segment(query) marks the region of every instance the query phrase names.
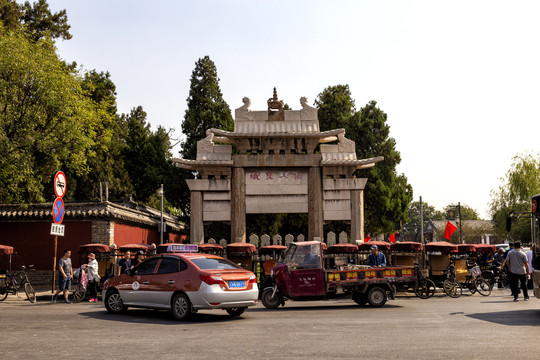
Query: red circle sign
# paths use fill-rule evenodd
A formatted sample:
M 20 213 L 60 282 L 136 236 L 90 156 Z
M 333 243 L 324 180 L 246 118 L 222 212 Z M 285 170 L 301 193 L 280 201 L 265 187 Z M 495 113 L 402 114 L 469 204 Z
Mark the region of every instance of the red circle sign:
M 62 198 L 65 194 L 66 190 L 66 178 L 65 174 L 61 171 L 57 172 L 54 178 L 54 187 L 55 193 L 58 198 Z
M 533 213 L 536 212 L 537 206 L 537 202 L 538 201 L 534 200 L 532 202 L 532 211 Z

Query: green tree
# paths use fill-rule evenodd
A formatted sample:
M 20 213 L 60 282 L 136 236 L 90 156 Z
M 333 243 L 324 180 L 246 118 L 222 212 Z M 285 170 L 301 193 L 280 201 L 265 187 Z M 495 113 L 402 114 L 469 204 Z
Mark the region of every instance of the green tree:
M 492 218 L 495 223 L 495 229 L 498 235 L 502 238 L 529 243 L 531 239 L 530 219 L 514 219 L 512 222 L 512 228 L 510 233 L 506 233 L 506 216 L 511 211 L 520 211 L 527 212 L 531 211 L 531 198 L 540 192 L 540 154 L 534 155 L 526 153 L 517 155 L 513 158 L 513 162 L 505 177 L 500 179 L 502 183 L 499 188 L 491 192 L 490 210 Z
M 206 129 L 215 128 L 231 131 L 234 127 L 234 122 L 232 117 L 230 108 L 224 100 L 219 85 L 219 79 L 217 73 L 217 69 L 213 61 L 207 55 L 197 61 L 191 77 L 191 84 L 189 96 L 187 100 L 187 108 L 182 125 L 182 131 L 186 138 L 181 144 L 182 148 L 181 153 L 182 157 L 188 159 L 195 159 L 197 142 L 206 136 Z
M 407 216 L 410 221 L 403 225 L 401 233 L 401 241 L 414 241 L 421 242 L 420 231 L 420 202 L 418 201 L 409 203 L 407 211 Z M 425 229 L 429 221 L 442 220 L 444 219 L 444 214 L 436 209 L 432 206 L 425 202 L 422 203 L 423 223 L 424 229 Z
M 25 35 L 17 31 L 11 31 L 0 37 L 0 154 L 0 202 L 40 202 L 50 198 L 43 191 L 44 185 L 50 185 L 55 171 L 62 168 L 68 177 L 89 172 L 87 160 L 89 152 L 94 144 L 95 127 L 98 116 L 92 102 L 85 95 L 80 77 L 68 70 L 56 54 L 52 40 L 45 39 L 34 42 L 29 41 Z M 68 191 L 67 198 L 71 196 Z
M 349 121 L 351 117 L 355 112 L 355 103 L 353 99 L 348 85 L 336 85 L 325 88 L 318 96 L 314 103 L 318 110 L 318 117 L 321 131 L 326 131 L 338 128 L 343 128 L 347 129 L 349 126 Z
M 0 0 L 0 18 L 4 23 L 6 30 L 19 30 L 22 28 L 30 37 L 34 42 L 46 38 L 56 39 L 61 38 L 65 40 L 71 39 L 72 35 L 69 32 L 70 27 L 67 16 L 66 10 L 62 10 L 56 13 L 51 13 L 49 6 L 46 0 L 39 0 L 31 4 L 28 0 L 23 4 L 19 5 L 16 1 L 10 0 Z

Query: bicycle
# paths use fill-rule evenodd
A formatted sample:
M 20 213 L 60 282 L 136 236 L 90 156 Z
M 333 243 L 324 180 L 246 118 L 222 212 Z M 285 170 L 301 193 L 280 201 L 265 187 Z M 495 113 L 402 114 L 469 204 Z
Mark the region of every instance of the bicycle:
M 446 274 L 446 278 L 443 283 L 443 291 L 449 296 L 453 298 L 459 298 L 462 294 L 462 287 L 459 281 L 456 280 L 455 275 L 455 267 L 451 261 L 447 267 L 445 271 Z
M 422 299 L 426 299 L 431 297 L 435 294 L 436 286 L 434 282 L 427 277 L 427 270 L 421 270 L 418 264 L 419 263 L 415 263 L 415 270 L 417 274 L 418 278 L 417 284 L 414 290 L 416 296 Z
M 0 287 L 0 301 L 5 300 L 9 294 L 20 296 L 18 294 L 23 288 L 29 301 L 32 303 L 36 303 L 36 296 L 35 291 L 29 281 L 26 267 L 24 265 L 21 270 L 16 271 L 10 274 L 5 274 L 5 280 Z M 33 265 L 30 265 L 29 268 L 33 268 Z
M 469 290 L 473 295 L 477 290 L 479 294 L 485 296 L 490 296 L 492 287 L 490 284 L 482 275 L 482 271 L 481 271 L 479 266 L 474 266 L 469 270 L 470 274 L 466 276 L 466 280 L 464 284 Z

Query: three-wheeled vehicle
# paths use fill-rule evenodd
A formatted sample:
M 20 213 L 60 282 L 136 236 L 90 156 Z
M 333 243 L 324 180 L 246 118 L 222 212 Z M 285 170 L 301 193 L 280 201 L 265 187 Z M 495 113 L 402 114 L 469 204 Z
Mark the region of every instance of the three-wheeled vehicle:
M 258 248 L 258 254 L 259 256 L 256 268 L 257 279 L 261 290 L 268 286 L 271 286 L 272 281 L 271 278 L 271 272 L 282 256 L 287 247 L 282 245 L 269 245 Z
M 257 249 L 254 244 L 246 243 L 232 243 L 227 245 L 226 250 L 226 258 L 232 262 L 238 265 L 244 269 L 250 271 L 255 272 L 254 266 L 255 260 L 257 253 Z
M 358 244 L 358 264 L 367 265 L 367 259 L 370 253 L 371 253 L 371 249 L 372 245 L 376 245 L 380 252 L 384 254 L 387 260 L 388 265 L 390 260 L 389 253 L 390 247 L 390 243 L 383 241 L 370 241 Z
M 441 287 L 447 276 L 447 270 L 450 264 L 450 255 L 459 253 L 456 245 L 444 241 L 439 242 L 431 242 L 426 244 L 425 247 L 426 255 L 428 258 L 429 278 Z
M 337 244 L 329 246 L 324 253 L 325 254 L 324 259 L 325 269 L 338 269 L 342 270 L 358 263 L 358 246 L 354 244 L 345 243 L 347 244 Z
M 383 306 L 389 297 L 393 299 L 396 291 L 396 284 L 404 282 L 412 283 L 417 281 L 414 267 L 390 267 L 368 268 L 339 270 L 326 268 L 324 264 L 321 242 L 314 241 L 291 243 L 285 253 L 283 258 L 272 270 L 273 285 L 264 289 L 261 295 L 261 299 L 265 307 L 273 309 L 285 304 L 286 300 L 300 301 L 305 300 L 320 300 L 336 298 L 350 298 L 360 305 L 370 304 L 376 307 Z
M 198 252 L 202 253 L 213 254 L 218 256 L 223 257 L 223 254 L 224 250 L 222 246 L 218 244 L 206 243 L 202 243 L 204 244 L 198 244 Z

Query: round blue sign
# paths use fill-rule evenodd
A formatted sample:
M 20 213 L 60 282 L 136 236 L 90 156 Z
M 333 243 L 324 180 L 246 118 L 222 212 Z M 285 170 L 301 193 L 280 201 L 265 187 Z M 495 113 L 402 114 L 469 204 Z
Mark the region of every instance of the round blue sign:
M 62 223 L 65 211 L 64 210 L 64 204 L 62 198 L 58 198 L 54 201 L 53 206 L 53 220 L 56 224 L 60 224 Z

